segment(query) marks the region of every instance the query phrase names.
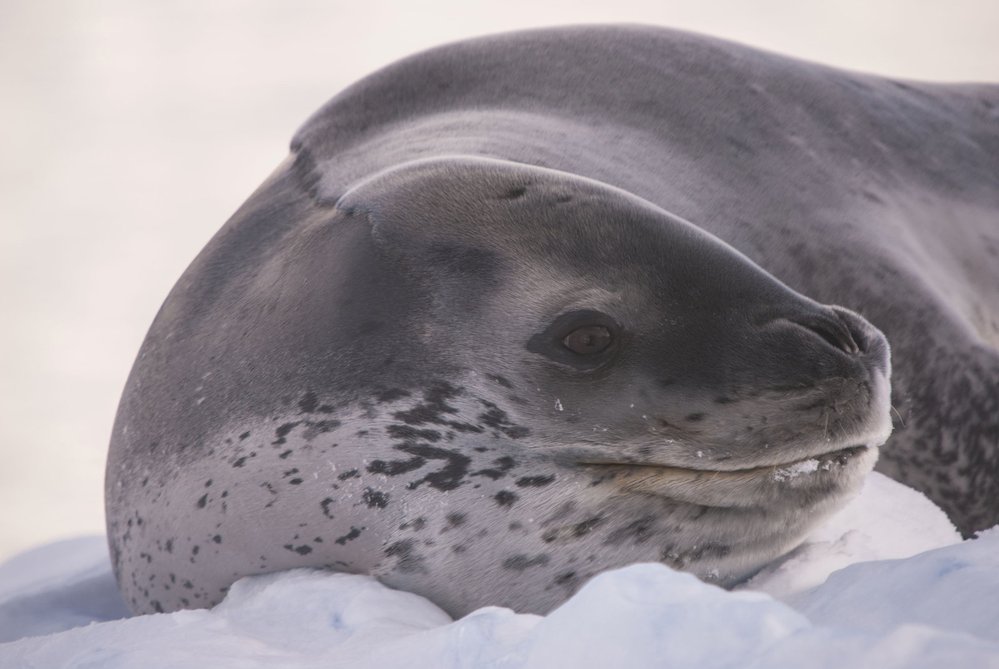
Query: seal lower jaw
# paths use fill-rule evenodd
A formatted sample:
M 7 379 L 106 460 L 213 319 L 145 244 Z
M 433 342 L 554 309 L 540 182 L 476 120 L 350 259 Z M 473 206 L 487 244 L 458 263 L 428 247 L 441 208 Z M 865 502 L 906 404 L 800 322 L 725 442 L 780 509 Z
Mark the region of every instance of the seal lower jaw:
M 742 469 L 712 470 L 639 463 L 607 463 L 579 462 L 584 469 L 604 479 L 611 479 L 622 491 L 648 494 L 705 507 L 736 508 L 769 507 L 786 508 L 790 505 L 823 505 L 837 498 L 844 498 L 858 488 L 866 474 L 872 470 L 878 454 L 878 448 L 872 444 L 856 444 L 819 455 L 779 464 Z

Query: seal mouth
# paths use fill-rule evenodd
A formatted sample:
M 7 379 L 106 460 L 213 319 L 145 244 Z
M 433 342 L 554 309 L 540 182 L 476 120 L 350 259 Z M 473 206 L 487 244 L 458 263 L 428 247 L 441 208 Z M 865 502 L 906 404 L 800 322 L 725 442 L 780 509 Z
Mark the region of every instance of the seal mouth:
M 874 464 L 878 450 L 874 445 L 856 444 L 844 448 L 788 462 L 742 469 L 723 470 L 692 468 L 646 463 L 578 462 L 583 469 L 596 475 L 595 483 L 610 483 L 626 491 L 644 493 L 697 505 L 728 508 L 767 505 L 794 491 L 817 493 L 819 498 L 837 496 L 854 487 Z
M 579 465 L 589 468 L 597 467 L 602 468 L 628 470 L 646 469 L 655 470 L 664 475 L 673 473 L 684 476 L 695 475 L 709 475 L 713 478 L 722 477 L 732 477 L 743 478 L 747 476 L 772 475 L 776 481 L 786 480 L 806 473 L 831 470 L 834 466 L 843 467 L 870 448 L 865 444 L 857 444 L 848 447 L 788 462 L 741 469 L 723 469 L 695 468 L 653 463 L 631 462 L 613 462 L 579 461 Z

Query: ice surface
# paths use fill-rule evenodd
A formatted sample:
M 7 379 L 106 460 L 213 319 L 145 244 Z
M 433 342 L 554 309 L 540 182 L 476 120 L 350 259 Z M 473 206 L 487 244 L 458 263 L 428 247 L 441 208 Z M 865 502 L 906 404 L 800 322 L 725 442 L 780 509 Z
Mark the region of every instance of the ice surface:
M 378 667 L 512 669 L 612 667 L 787 668 L 828 667 L 926 668 L 949 666 L 999 668 L 999 528 L 962 543 L 944 516 L 919 494 L 874 474 L 858 499 L 816 533 L 803 548 L 755 578 L 752 585 L 768 592 L 745 589 L 729 592 L 658 564 L 636 565 L 598 575 L 562 606 L 543 618 L 488 606 L 455 622 L 425 598 L 387 588 L 370 577 L 301 570 L 244 579 L 234 585 L 225 601 L 213 609 L 127 618 L 113 585 L 103 539 L 92 537 L 42 547 L 0 565 L 0 633 L 5 639 L 24 638 L 0 645 L 0 667 L 188 668 L 200 667 L 374 668 Z

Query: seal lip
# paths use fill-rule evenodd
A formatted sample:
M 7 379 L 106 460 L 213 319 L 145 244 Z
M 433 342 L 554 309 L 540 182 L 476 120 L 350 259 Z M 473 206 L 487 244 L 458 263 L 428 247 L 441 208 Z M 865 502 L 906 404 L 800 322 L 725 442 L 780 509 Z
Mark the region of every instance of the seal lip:
M 804 474 L 831 470 L 834 466 L 843 467 L 875 447 L 865 444 L 856 444 L 846 447 L 782 463 L 778 463 L 740 469 L 718 469 L 685 467 L 667 464 L 640 462 L 610 462 L 578 461 L 577 464 L 588 469 L 605 469 L 629 474 L 654 473 L 658 476 L 671 475 L 678 477 L 709 477 L 713 479 L 738 478 L 742 479 L 760 476 L 770 476 L 777 481 L 789 480 Z
M 637 494 L 669 499 L 673 502 L 722 511 L 766 510 L 781 518 L 810 509 L 814 510 L 843 499 L 858 488 L 866 472 L 873 467 L 878 451 L 875 445 L 856 444 L 820 454 L 776 464 L 733 470 L 695 469 L 644 463 L 581 463 L 581 470 L 597 477 L 593 483 L 610 484 L 625 494 Z M 796 500 L 792 507 L 787 506 L 790 499 Z

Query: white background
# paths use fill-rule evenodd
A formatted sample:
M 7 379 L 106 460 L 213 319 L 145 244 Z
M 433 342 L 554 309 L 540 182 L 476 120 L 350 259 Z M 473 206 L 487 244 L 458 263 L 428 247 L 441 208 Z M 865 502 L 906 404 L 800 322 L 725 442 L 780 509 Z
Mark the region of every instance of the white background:
M 27 546 L 64 535 L 102 531 L 103 459 L 119 394 L 144 333 L 169 288 L 205 242 L 283 157 L 294 129 L 328 97 L 371 70 L 417 50 L 464 37 L 526 27 L 566 23 L 639 22 L 690 29 L 852 69 L 918 79 L 999 81 L 999 3 L 992 0 L 867 0 L 808 2 L 804 0 L 617 0 L 557 2 L 538 0 L 406 2 L 356 1 L 170 0 L 0 1 L 0 559 Z

